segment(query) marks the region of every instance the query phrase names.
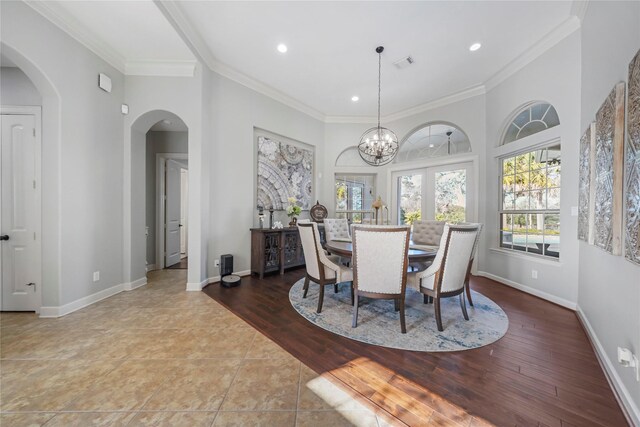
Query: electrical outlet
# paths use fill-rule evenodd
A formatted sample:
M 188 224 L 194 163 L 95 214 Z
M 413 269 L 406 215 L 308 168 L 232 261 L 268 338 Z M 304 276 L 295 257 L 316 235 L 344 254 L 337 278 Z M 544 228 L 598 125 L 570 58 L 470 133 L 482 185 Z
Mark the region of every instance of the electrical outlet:
M 100 280 L 100 271 L 95 271 L 93 274 L 93 281 L 96 282 Z
M 215 260 L 214 262 L 214 266 L 219 268 L 220 264 L 220 261 L 219 260 Z
M 531 275 L 533 279 L 537 279 L 538 277 L 538 271 L 536 270 L 532 270 L 531 273 Z

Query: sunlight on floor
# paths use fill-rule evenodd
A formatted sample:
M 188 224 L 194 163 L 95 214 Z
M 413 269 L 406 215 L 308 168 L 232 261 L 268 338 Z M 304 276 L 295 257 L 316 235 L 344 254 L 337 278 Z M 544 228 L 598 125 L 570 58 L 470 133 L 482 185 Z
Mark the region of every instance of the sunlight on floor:
M 390 419 L 389 413 L 411 425 L 494 426 L 490 422 L 469 413 L 464 409 L 445 398 L 409 380 L 389 369 L 367 358 L 359 358 L 307 382 L 306 387 L 322 399 L 355 426 L 370 426 L 369 417 L 360 417 L 368 412 L 375 420 L 376 414 L 383 426 L 382 417 Z M 384 409 L 375 411 L 368 408 L 375 406 Z M 344 391 L 344 389 L 352 389 L 354 396 Z M 343 387 L 338 387 L 335 382 L 343 383 Z M 368 401 L 369 405 L 364 406 L 363 401 Z

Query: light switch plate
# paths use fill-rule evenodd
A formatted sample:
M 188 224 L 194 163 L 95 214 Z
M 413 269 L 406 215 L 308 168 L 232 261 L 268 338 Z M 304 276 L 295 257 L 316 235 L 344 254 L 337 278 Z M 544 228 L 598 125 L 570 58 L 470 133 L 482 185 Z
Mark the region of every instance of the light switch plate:
M 578 216 L 578 206 L 572 206 L 571 209 L 571 216 L 575 216 L 574 217 Z
M 99 87 L 103 90 L 109 93 L 111 92 L 112 88 L 112 83 L 111 79 L 105 74 L 101 73 L 99 75 Z

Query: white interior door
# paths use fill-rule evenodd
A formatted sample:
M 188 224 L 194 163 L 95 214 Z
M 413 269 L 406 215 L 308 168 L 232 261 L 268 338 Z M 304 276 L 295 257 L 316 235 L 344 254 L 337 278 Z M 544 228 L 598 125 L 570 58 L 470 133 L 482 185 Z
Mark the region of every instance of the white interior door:
M 180 261 L 180 250 L 181 242 L 180 238 L 181 196 L 181 168 L 180 164 L 172 160 L 167 160 L 165 172 L 165 266 L 168 267 Z
M 182 226 L 181 230 L 180 239 L 180 247 L 181 257 L 183 258 L 187 256 L 187 251 L 188 243 L 187 245 L 188 227 L 188 170 L 182 167 L 181 172 L 181 217 L 180 222 Z
M 38 240 L 40 214 L 39 193 L 36 189 L 38 167 L 38 147 L 36 139 L 36 121 L 34 115 L 18 115 L 2 114 L 1 119 L 1 149 L 0 153 L 1 177 L 0 235 L 2 235 L 1 248 L 1 270 L 2 290 L 1 309 L 7 311 L 33 311 L 39 309 L 40 252 Z

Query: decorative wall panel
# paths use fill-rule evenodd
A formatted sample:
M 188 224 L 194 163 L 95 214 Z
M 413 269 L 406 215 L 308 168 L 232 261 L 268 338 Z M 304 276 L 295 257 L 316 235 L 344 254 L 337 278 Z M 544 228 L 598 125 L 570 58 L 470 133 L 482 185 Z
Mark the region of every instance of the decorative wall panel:
M 579 186 L 578 219 L 578 238 L 589 243 L 590 232 L 589 228 L 590 214 L 589 206 L 590 202 L 591 174 L 591 144 L 592 130 L 590 125 L 581 138 L 580 143 L 579 172 Z
M 611 92 L 596 114 L 595 186 L 595 193 L 594 244 L 599 247 L 615 255 L 621 255 L 622 215 L 622 188 L 624 137 L 624 83 L 619 83 Z
M 626 166 L 625 193 L 625 200 L 624 204 L 625 212 L 625 258 L 640 265 L 640 50 L 629 65 L 628 86 L 629 84 L 627 124 L 628 134 L 625 161 Z
M 312 203 L 313 161 L 313 151 L 287 144 L 275 139 L 262 136 L 258 136 L 257 195 L 257 207 L 262 207 L 266 209 L 283 210 L 288 206 L 288 197 L 294 197 L 302 210 L 308 210 Z

